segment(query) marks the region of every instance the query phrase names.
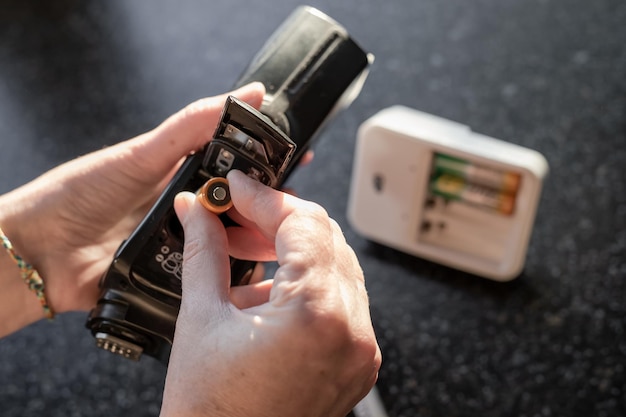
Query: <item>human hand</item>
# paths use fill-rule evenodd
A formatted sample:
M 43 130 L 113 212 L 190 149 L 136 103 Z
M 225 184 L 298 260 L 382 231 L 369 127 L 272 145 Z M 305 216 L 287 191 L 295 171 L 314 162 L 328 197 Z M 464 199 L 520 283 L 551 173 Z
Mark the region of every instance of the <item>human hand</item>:
M 54 311 L 59 312 L 91 308 L 97 300 L 97 283 L 111 261 L 115 250 L 137 225 L 171 178 L 184 157 L 205 145 L 211 138 L 220 115 L 226 95 L 196 101 L 172 116 L 152 131 L 61 165 L 22 187 L 0 198 L 0 225 L 20 255 L 37 268 L 45 282 L 48 301 Z M 264 92 L 263 85 L 256 83 L 231 93 L 255 107 L 260 106 Z M 30 293 L 32 315 L 5 328 L 7 333 L 44 316 L 37 301 Z M 2 305 L 2 311 L 9 311 L 8 306 Z M 20 305 L 20 313 L 27 307 Z
M 373 332 L 363 275 L 355 254 L 347 244 L 339 227 L 320 206 L 271 189 L 233 170 L 229 175 L 231 194 L 236 212 L 233 216 L 241 226 L 226 229 L 218 218 L 204 209 L 191 193 L 183 193 L 175 200 L 175 208 L 185 231 L 182 301 L 168 370 L 161 416 L 293 417 L 343 417 L 373 387 L 381 361 L 381 355 Z M 263 261 L 277 259 L 279 266 L 273 279 L 246 286 L 230 288 L 229 254 L 238 258 Z

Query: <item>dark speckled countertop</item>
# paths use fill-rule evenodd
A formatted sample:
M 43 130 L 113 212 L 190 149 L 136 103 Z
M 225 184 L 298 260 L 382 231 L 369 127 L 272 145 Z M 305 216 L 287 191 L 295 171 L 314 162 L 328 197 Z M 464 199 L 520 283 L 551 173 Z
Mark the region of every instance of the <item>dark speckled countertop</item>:
M 383 3 L 372 0 L 319 1 L 311 2 L 344 24 L 361 44 L 377 55 L 366 89 L 352 107 L 331 124 L 317 145 L 315 162 L 297 172 L 289 182 L 303 197 L 320 202 L 337 220 L 362 261 L 371 297 L 373 318 L 385 358 L 378 387 L 391 417 L 438 416 L 626 416 L 626 3 L 620 0 L 491 0 L 473 1 L 399 0 Z M 298 3 L 288 0 L 264 2 L 182 0 L 177 2 L 71 1 L 44 2 L 8 0 L 0 3 L 0 192 L 6 192 L 64 161 L 143 132 L 195 98 L 225 92 L 265 39 Z M 511 283 L 497 283 L 443 267 L 367 241 L 351 229 L 345 215 L 357 125 L 378 110 L 399 103 L 471 126 L 476 131 L 540 151 L 550 165 L 523 274 Z M 150 357 L 134 364 L 97 349 L 84 325 L 85 313 L 73 313 L 34 325 L 0 341 L 0 414 L 5 417 L 52 416 L 158 416 L 165 369 Z

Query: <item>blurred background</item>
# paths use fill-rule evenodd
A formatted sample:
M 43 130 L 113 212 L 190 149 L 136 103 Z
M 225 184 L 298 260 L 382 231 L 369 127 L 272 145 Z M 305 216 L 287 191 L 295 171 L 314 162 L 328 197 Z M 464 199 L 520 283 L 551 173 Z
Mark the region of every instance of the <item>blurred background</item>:
M 298 170 L 288 183 L 303 197 L 321 203 L 339 223 L 360 258 L 371 297 L 372 314 L 384 358 L 378 386 L 390 417 L 446 416 L 626 416 L 626 44 L 626 3 L 620 0 L 396 0 L 385 2 L 370 0 L 310 1 L 344 25 L 361 45 L 377 56 L 362 95 L 321 134 L 313 164 Z M 140 2 L 0 0 L 0 192 L 7 192 L 64 161 L 145 132 L 194 99 L 226 92 L 263 42 L 299 3 L 292 0 L 274 0 L 265 2 L 180 0 Z M 472 130 L 540 151 L 550 164 L 523 274 L 511 283 L 498 283 L 460 272 L 367 241 L 352 230 L 345 216 L 356 131 L 360 123 L 384 107 L 401 104 L 469 125 Z M 165 373 L 163 365 L 148 357 L 134 363 L 97 349 L 84 325 L 86 313 L 73 313 L 31 326 L 0 341 L 0 415 L 5 417 L 48 416 L 158 416 Z

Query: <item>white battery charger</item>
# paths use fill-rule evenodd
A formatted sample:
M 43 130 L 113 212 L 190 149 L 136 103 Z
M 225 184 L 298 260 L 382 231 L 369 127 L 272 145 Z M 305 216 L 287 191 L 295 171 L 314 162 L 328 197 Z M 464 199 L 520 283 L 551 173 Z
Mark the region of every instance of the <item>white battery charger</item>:
M 468 126 L 402 106 L 394 106 L 381 111 L 364 122 L 358 130 L 348 206 L 348 218 L 353 228 L 366 238 L 428 260 L 494 280 L 506 281 L 516 278 L 523 269 L 543 182 L 548 170 L 547 160 L 536 151 L 473 132 Z

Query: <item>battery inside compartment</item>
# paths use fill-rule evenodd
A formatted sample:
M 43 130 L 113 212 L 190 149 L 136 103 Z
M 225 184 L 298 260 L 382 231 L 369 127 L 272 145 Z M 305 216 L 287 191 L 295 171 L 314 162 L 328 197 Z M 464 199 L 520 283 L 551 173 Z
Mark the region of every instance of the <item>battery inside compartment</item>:
M 515 226 L 516 202 L 521 186 L 521 175 L 512 171 L 495 168 L 438 152 L 433 152 L 431 171 L 427 186 L 428 191 L 424 206 L 418 234 L 420 242 L 453 251 L 457 253 L 479 258 L 495 264 L 506 256 Z
M 515 203 L 521 180 L 521 175 L 515 172 L 496 169 L 440 153 L 434 153 L 429 188 L 431 194 L 441 196 L 448 200 L 460 201 L 481 208 L 494 211 L 506 215 L 511 215 L 515 207 Z

